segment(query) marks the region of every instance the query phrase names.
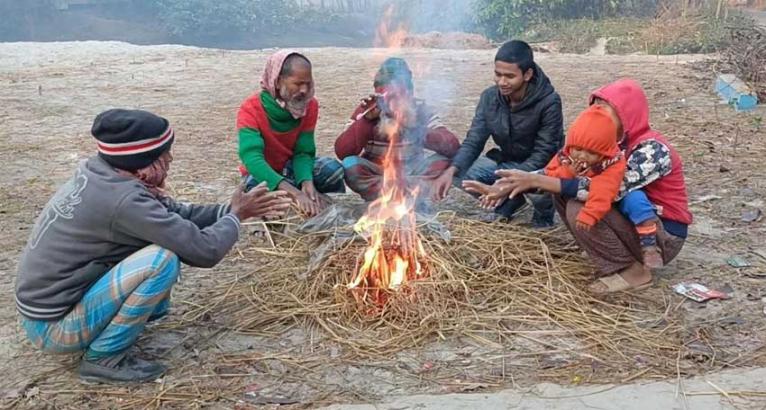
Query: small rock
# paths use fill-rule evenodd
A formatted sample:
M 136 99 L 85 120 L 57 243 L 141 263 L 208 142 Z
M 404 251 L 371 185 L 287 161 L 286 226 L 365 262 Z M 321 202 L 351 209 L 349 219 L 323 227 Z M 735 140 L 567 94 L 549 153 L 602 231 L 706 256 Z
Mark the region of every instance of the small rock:
M 25 396 L 27 399 L 36 397 L 38 396 L 40 391 L 39 387 L 35 386 L 29 389 L 25 392 Z
M 753 209 L 749 209 L 742 211 L 741 221 L 749 223 L 758 221 L 761 217 L 762 213 L 760 209 L 759 208 L 755 208 Z

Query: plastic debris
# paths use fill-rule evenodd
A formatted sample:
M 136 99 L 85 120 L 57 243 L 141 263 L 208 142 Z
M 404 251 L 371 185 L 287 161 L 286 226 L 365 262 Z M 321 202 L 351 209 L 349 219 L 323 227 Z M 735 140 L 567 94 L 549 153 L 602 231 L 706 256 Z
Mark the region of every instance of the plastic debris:
M 758 104 L 758 98 L 751 88 L 740 79 L 732 74 L 722 74 L 717 77 L 715 84 L 715 90 L 726 103 L 734 107 L 737 112 L 744 111 L 749 111 L 755 109 Z
M 674 286 L 674 291 L 679 294 L 697 302 L 704 302 L 713 299 L 727 299 L 730 297 L 727 293 L 720 291 L 711 289 L 701 284 L 692 282 L 683 282 Z
M 727 264 L 735 268 L 742 268 L 751 267 L 752 265 L 749 261 L 740 256 L 732 256 L 726 260 Z

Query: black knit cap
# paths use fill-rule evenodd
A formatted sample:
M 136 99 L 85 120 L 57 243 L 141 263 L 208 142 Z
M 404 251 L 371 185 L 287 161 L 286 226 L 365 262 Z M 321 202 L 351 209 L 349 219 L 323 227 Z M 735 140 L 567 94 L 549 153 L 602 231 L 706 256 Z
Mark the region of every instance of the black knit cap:
M 174 134 L 168 120 L 149 112 L 141 110 L 111 109 L 100 114 L 95 118 L 91 132 L 98 142 L 98 155 L 110 164 L 116 168 L 132 171 L 148 166 L 170 148 L 174 140 Z

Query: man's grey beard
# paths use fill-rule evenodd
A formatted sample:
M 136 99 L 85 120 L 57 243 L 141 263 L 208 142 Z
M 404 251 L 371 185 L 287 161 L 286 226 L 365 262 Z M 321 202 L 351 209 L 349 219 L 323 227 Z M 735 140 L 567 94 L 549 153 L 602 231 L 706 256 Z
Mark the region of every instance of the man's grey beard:
M 304 112 L 309 101 L 305 96 L 301 98 L 294 97 L 289 95 L 289 91 L 286 86 L 282 86 L 280 90 L 280 95 L 285 104 L 285 108 L 289 111 L 294 112 Z

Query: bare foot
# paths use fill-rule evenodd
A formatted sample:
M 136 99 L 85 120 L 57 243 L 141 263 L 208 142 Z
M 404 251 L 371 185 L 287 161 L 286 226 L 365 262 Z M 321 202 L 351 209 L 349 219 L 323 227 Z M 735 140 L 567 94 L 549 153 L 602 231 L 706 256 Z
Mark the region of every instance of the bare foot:
M 598 279 L 589 285 L 589 289 L 592 293 L 599 294 L 615 293 L 616 292 L 630 290 L 642 290 L 652 285 L 652 275 L 650 271 L 641 264 L 637 262 L 619 273 Z
M 663 259 L 660 250 L 655 246 L 650 246 L 642 248 L 644 266 L 649 269 L 654 269 L 663 267 L 664 265 Z

